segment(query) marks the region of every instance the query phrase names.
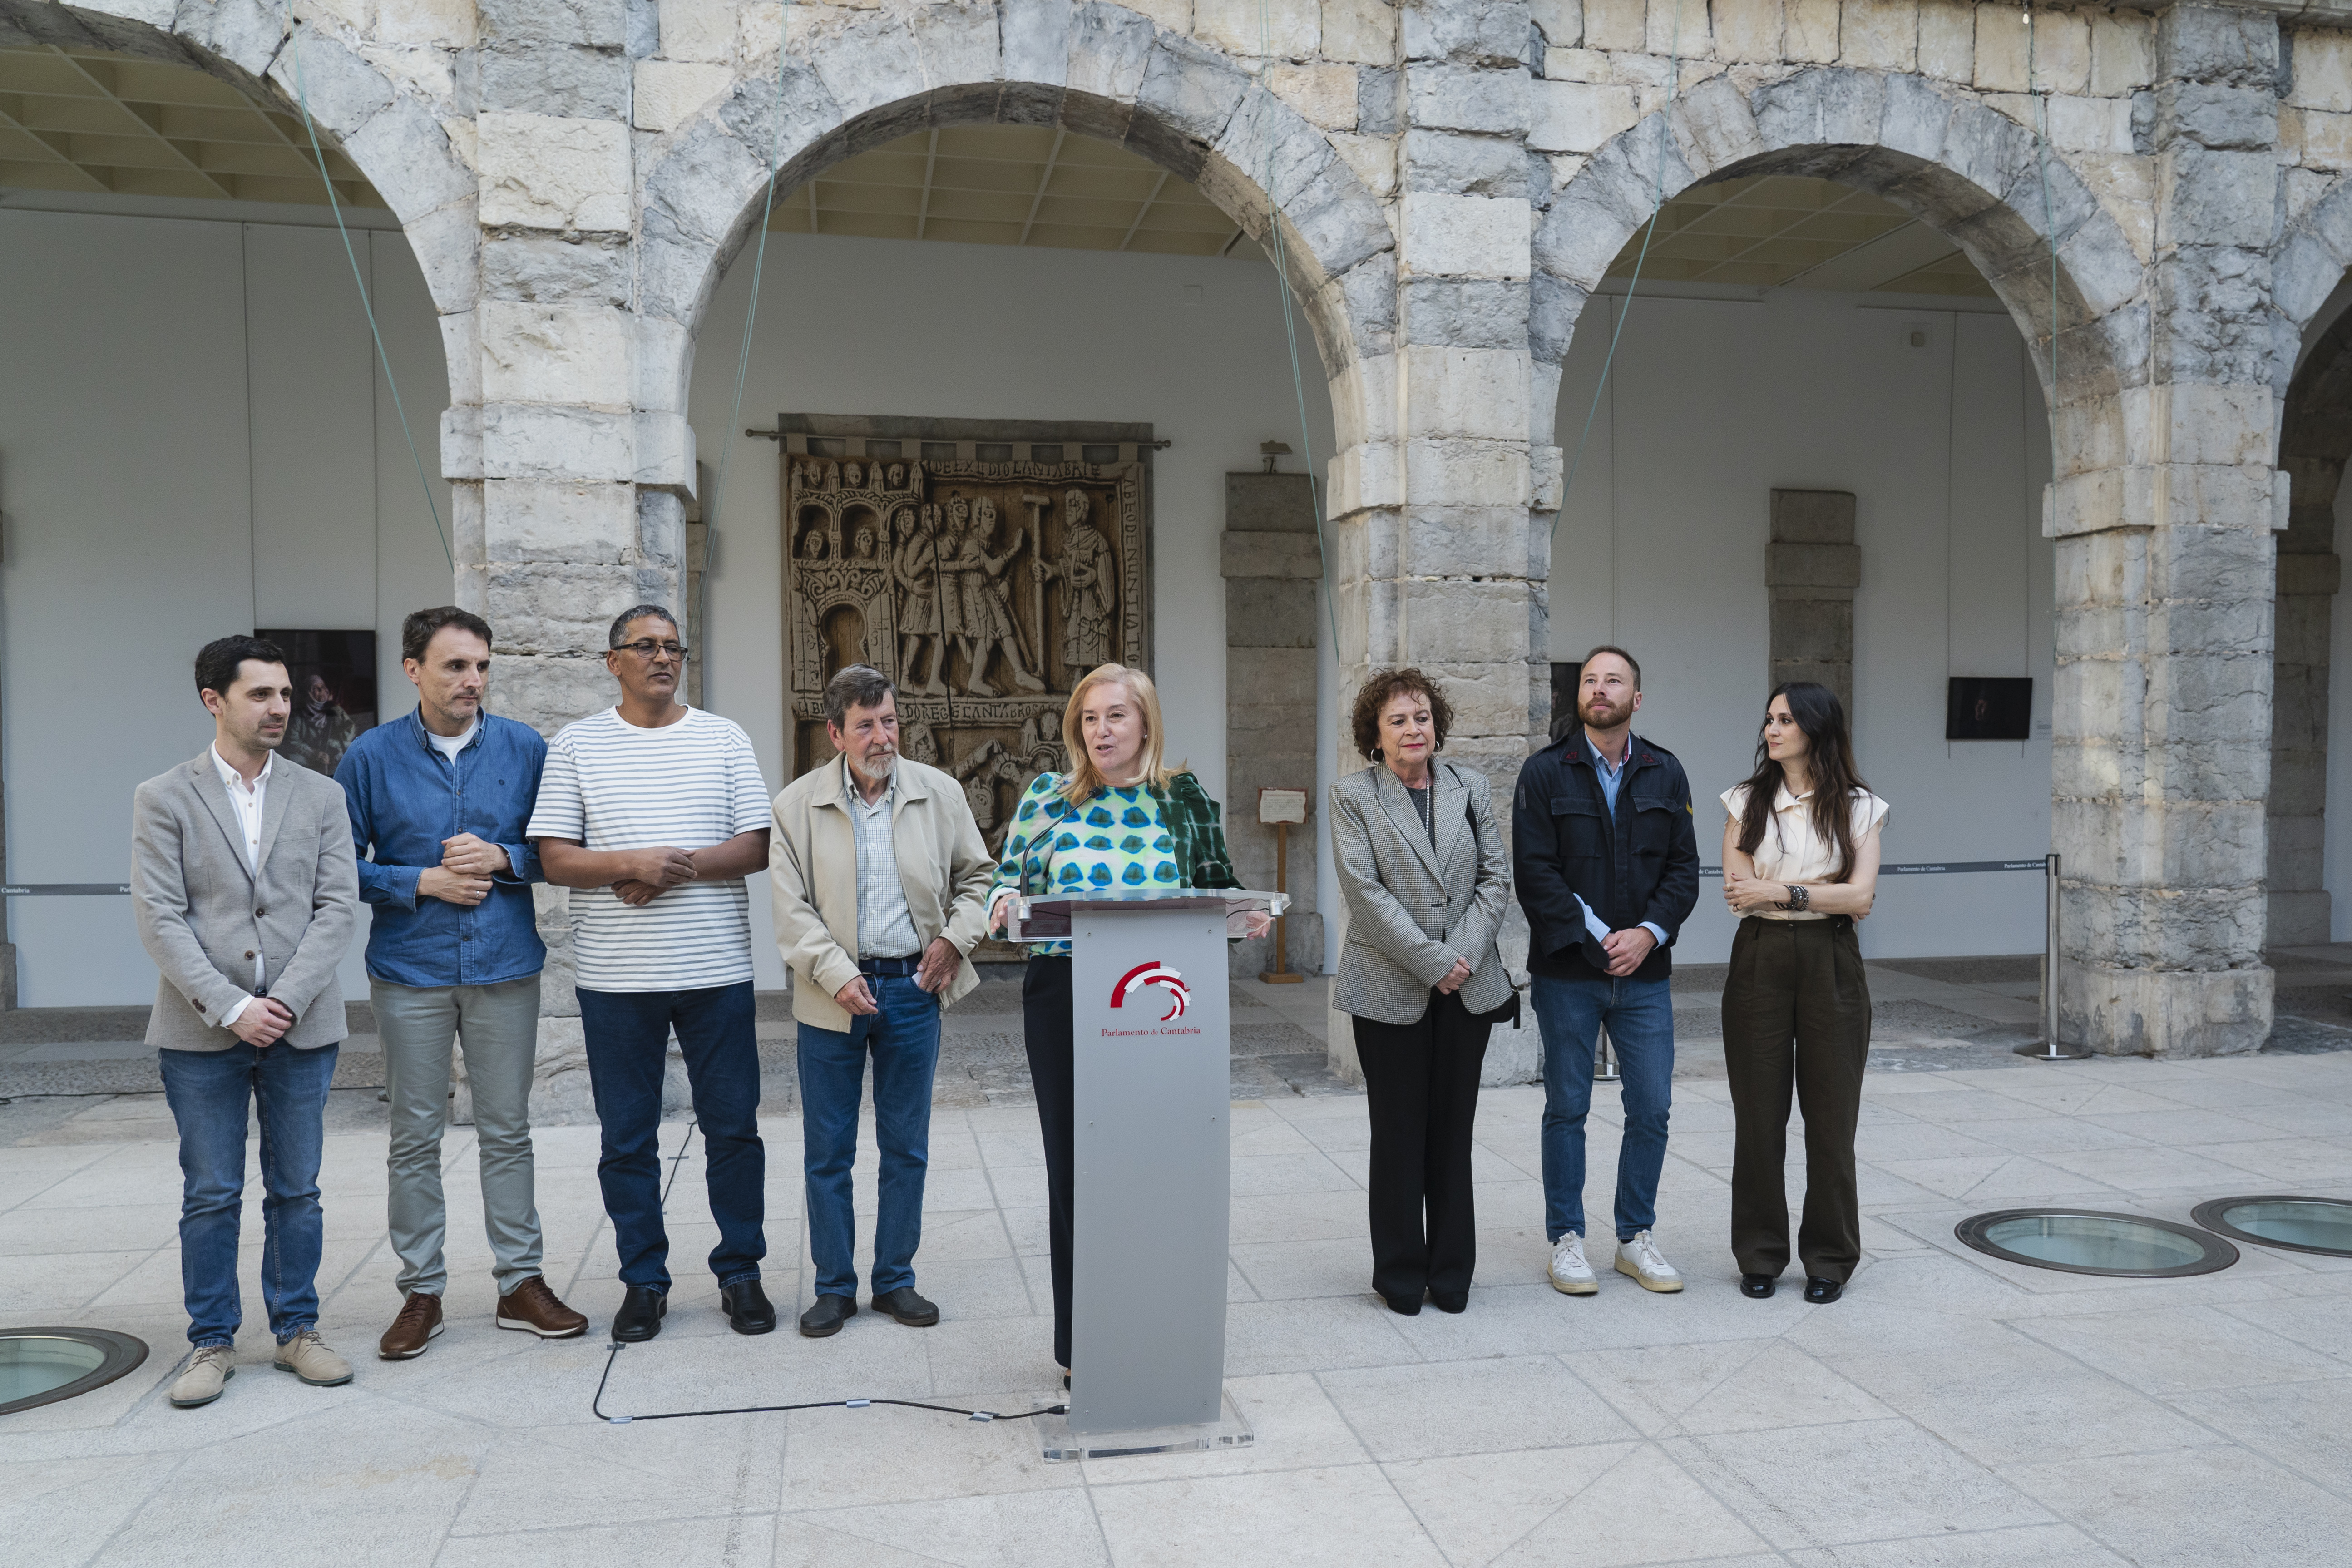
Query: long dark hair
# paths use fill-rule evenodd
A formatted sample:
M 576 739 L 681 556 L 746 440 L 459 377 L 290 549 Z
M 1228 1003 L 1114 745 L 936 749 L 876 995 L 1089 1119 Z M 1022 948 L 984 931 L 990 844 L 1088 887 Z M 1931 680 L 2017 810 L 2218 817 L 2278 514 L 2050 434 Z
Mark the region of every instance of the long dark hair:
M 1855 769 L 1847 719 L 1837 696 L 1823 685 L 1809 681 L 1790 681 L 1774 688 L 1768 700 L 1786 698 L 1791 715 L 1809 742 L 1808 767 L 1812 784 L 1809 812 L 1815 837 L 1836 847 L 1836 869 L 1830 880 L 1843 883 L 1850 877 L 1854 857 L 1852 824 L 1853 794 L 1867 787 Z M 1781 764 L 1771 759 L 1759 725 L 1755 770 L 1748 782 L 1738 846 L 1742 854 L 1754 855 L 1772 819 L 1773 805 L 1784 782 Z

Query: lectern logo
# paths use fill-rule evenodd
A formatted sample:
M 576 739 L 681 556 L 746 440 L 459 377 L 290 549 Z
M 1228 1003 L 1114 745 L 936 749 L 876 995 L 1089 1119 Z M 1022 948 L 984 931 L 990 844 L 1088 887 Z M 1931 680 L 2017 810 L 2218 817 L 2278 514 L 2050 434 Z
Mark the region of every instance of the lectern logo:
M 1114 985 L 1110 1000 L 1111 1008 L 1123 1008 L 1129 994 L 1144 986 L 1158 985 L 1169 994 L 1170 1006 L 1160 1022 L 1169 1022 L 1181 1016 L 1189 1005 L 1189 990 L 1181 980 L 1180 972 L 1166 967 L 1158 961 L 1150 961 L 1129 970 Z

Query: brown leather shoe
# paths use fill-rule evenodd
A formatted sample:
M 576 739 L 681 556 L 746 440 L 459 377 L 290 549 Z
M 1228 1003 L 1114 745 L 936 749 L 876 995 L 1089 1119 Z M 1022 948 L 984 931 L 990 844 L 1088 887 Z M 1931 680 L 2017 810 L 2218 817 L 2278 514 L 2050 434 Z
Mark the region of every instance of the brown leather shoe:
M 425 1352 L 430 1339 L 443 1332 L 444 1324 L 441 1300 L 437 1294 L 410 1292 L 390 1327 L 385 1331 L 379 1342 L 379 1357 L 387 1361 L 412 1359 Z
M 588 1319 L 566 1306 L 540 1276 L 531 1276 L 499 1299 L 496 1313 L 496 1327 L 530 1332 L 548 1339 L 577 1337 L 586 1332 Z

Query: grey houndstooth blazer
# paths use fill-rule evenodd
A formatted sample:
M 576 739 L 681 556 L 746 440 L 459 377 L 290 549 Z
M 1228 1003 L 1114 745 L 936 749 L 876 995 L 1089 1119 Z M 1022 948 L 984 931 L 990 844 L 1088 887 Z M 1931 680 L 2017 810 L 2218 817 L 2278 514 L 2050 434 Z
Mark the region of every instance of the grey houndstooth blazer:
M 1338 881 L 1350 918 L 1335 982 L 1333 1005 L 1351 1015 L 1390 1024 L 1410 1024 L 1423 1016 L 1433 987 L 1461 957 L 1474 971 L 1459 994 L 1471 1013 L 1491 1012 L 1508 1002 L 1511 987 L 1496 943 L 1509 896 L 1509 859 L 1493 816 L 1488 781 L 1475 771 L 1440 760 L 1433 763 L 1434 845 L 1404 786 L 1387 765 L 1379 763 L 1338 780 L 1329 790 L 1330 828 Z
M 207 749 L 195 758 L 139 785 L 134 799 L 131 888 L 137 931 L 162 975 L 145 1041 L 159 1047 L 192 1051 L 226 1050 L 239 1042 L 218 1018 L 250 993 L 254 952 L 262 952 L 267 994 L 291 1011 L 296 1020 L 278 1043 L 303 1050 L 337 1043 L 346 1037 L 346 1016 L 336 971 L 353 936 L 360 905 L 352 835 L 342 789 L 332 780 L 279 756 L 273 762 L 263 809 L 258 876 L 247 866 L 237 816 Z

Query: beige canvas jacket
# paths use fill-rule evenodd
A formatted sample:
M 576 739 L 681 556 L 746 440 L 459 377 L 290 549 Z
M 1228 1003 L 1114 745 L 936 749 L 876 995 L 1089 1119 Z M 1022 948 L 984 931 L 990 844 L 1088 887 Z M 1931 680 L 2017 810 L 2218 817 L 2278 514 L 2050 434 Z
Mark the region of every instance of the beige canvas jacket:
M 770 866 L 774 929 L 781 957 L 793 973 L 793 1016 L 797 1021 L 836 1031 L 848 1030 L 852 1017 L 834 998 L 857 974 L 856 852 L 854 829 L 844 799 L 846 763 L 839 755 L 789 784 L 773 801 Z M 985 931 L 985 896 L 994 867 L 961 784 L 944 771 L 902 757 L 898 763 L 892 840 L 902 886 L 922 946 L 943 935 L 967 956 Z M 944 1008 L 979 983 L 968 955 L 940 999 Z

